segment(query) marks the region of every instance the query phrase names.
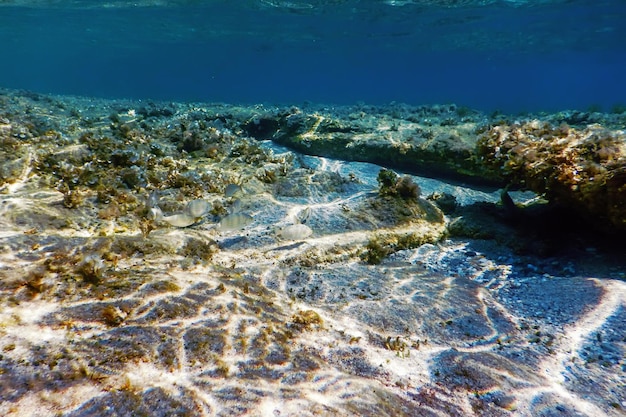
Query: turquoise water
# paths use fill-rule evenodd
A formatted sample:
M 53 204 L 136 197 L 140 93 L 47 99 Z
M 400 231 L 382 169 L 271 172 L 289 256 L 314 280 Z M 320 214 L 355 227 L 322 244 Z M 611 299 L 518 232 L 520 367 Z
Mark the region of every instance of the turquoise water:
M 45 92 L 94 96 L 243 103 L 264 103 L 298 104 L 307 101 L 339 104 L 405 102 L 410 104 L 455 103 L 487 111 L 498 110 L 509 112 L 597 108 L 609 111 L 613 106 L 626 104 L 626 1 L 543 1 L 539 2 L 483 1 L 421 1 L 293 0 L 289 2 L 262 0 L 234 1 L 123 2 L 77 1 L 7 1 L 0 2 L 1 86 Z

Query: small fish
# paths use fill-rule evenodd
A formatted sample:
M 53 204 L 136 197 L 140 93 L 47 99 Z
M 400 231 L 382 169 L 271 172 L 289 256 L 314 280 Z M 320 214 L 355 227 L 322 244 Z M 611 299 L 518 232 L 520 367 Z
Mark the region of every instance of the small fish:
M 230 213 L 233 214 L 238 212 L 241 210 L 242 206 L 241 200 L 237 199 L 231 205 Z
M 306 207 L 306 208 L 299 212 L 296 216 L 297 221 L 302 224 L 306 223 L 306 222 L 310 216 L 311 211 L 310 207 Z
M 164 216 L 160 208 L 158 206 L 156 207 L 150 208 L 149 212 L 148 210 L 147 218 L 154 221 L 159 222 L 163 220 Z
M 283 228 L 277 233 L 279 237 L 285 240 L 302 240 L 308 238 L 312 233 L 312 229 L 304 224 L 293 224 L 295 225 L 290 225 Z
M 168 223 L 173 226 L 181 228 L 187 227 L 195 223 L 196 223 L 196 218 L 191 216 L 186 213 L 180 213 L 172 215 L 163 217 L 162 220 Z
M 157 190 L 153 190 L 149 195 L 146 204 L 148 208 L 157 208 L 158 206 L 159 197 L 158 192 Z
M 221 231 L 229 231 L 241 229 L 253 222 L 253 217 L 247 214 L 241 213 L 234 213 L 226 216 L 222 218 L 217 227 Z
M 244 192 L 241 186 L 236 184 L 230 183 L 225 188 L 224 195 L 226 198 L 230 198 L 234 196 L 236 194 L 240 192 Z
M 197 199 L 189 202 L 185 208 L 184 213 L 194 218 L 200 218 L 204 216 L 208 212 L 210 207 L 210 203 L 203 199 Z

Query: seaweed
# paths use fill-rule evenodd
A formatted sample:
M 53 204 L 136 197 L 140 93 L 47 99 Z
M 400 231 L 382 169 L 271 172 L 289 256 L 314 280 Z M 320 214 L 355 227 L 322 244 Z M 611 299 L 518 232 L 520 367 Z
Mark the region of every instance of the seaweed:
M 381 169 L 378 174 L 377 179 L 379 186 L 379 195 L 395 195 L 395 186 L 398 180 L 398 175 L 391 170 L 387 169 Z
M 181 255 L 187 258 L 191 258 L 195 263 L 210 261 L 212 258 L 219 250 L 217 243 L 212 240 L 203 240 L 195 238 L 189 238 L 180 251 L 180 255 Z
M 420 187 L 413 180 L 410 176 L 404 176 L 400 177 L 393 171 L 386 169 L 381 169 L 378 174 L 377 179 L 379 186 L 379 196 L 398 196 L 406 200 L 417 200 L 420 195 Z
M 323 321 L 319 314 L 312 310 L 300 310 L 292 316 L 290 324 L 291 324 L 290 328 L 291 327 L 301 331 L 306 330 L 310 331 L 310 330 L 323 328 Z
M 494 126 L 482 134 L 477 142 L 476 155 L 489 169 L 503 174 L 511 186 L 531 190 L 543 196 L 552 203 L 570 207 L 607 231 L 613 228 L 626 229 L 626 189 L 623 185 L 626 169 L 626 156 L 624 152 L 624 135 L 618 131 L 612 131 L 596 125 L 580 130 L 563 123 L 555 127 L 547 122 L 531 121 L 526 123 Z
M 420 195 L 420 187 L 415 183 L 411 177 L 407 176 L 403 176 L 396 182 L 395 187 L 397 193 L 400 197 L 404 199 L 408 199 L 417 200 Z

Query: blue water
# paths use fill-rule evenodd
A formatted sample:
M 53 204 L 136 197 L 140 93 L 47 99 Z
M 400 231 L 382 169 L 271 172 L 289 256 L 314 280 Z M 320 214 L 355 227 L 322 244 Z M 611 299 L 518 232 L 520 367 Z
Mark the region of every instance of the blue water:
M 44 92 L 109 97 L 245 103 L 299 104 L 306 101 L 342 104 L 404 102 L 411 104 L 455 103 L 487 111 L 498 110 L 510 112 L 599 107 L 609 111 L 615 104 L 626 104 L 626 1 L 561 1 L 522 7 L 510 2 L 458 7 L 409 5 L 391 6 L 392 1 L 360 0 L 295 0 L 273 8 L 267 0 L 180 1 L 174 6 L 132 7 L 142 2 L 114 2 L 115 7 L 100 7 L 104 1 L 51 2 L 54 6 L 19 7 L 9 0 L 0 5 L 0 86 Z M 448 0 L 441 4 L 462 3 Z

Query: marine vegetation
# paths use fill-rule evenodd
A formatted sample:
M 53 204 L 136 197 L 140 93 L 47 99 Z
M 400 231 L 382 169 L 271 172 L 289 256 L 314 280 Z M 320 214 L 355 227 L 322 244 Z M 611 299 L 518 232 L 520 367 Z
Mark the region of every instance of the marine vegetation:
M 317 312 L 313 310 L 300 310 L 295 314 L 293 315 L 290 323 L 293 328 L 303 331 L 306 330 L 321 329 L 323 326 L 323 320 Z
M 381 263 L 383 259 L 391 254 L 402 250 L 415 248 L 427 243 L 434 243 L 441 239 L 442 236 L 437 234 L 432 231 L 419 230 L 411 231 L 383 231 L 373 234 L 370 238 L 361 257 L 366 263 L 374 265 Z
M 601 225 L 607 230 L 607 224 L 622 231 L 626 229 L 626 135 L 623 131 L 606 129 L 598 125 L 592 125 L 580 130 L 563 123 L 558 126 L 534 120 L 522 123 L 502 124 L 492 127 L 481 135 L 477 145 L 477 157 L 493 170 L 501 173 L 513 186 L 531 190 L 542 195 L 552 203 L 565 206 L 577 211 L 591 222 Z
M 404 176 L 400 177 L 394 172 L 388 169 L 381 169 L 377 177 L 377 180 L 379 184 L 379 194 L 382 196 L 398 196 L 404 199 L 411 199 L 415 200 L 419 198 L 420 194 L 420 188 L 413 180 L 410 176 Z
M 192 259 L 196 263 L 200 263 L 210 261 L 215 253 L 219 251 L 217 243 L 211 239 L 189 238 L 183 247 L 181 248 L 180 253 L 183 257 Z

